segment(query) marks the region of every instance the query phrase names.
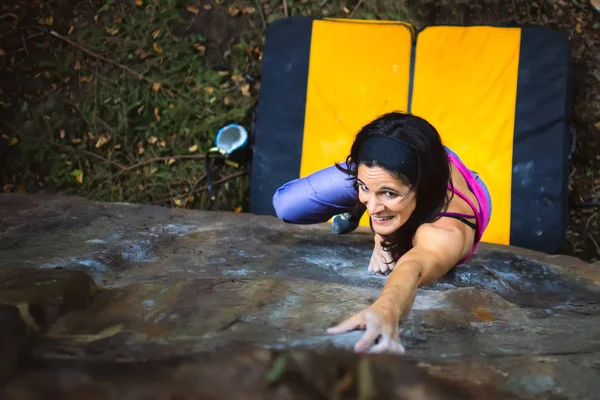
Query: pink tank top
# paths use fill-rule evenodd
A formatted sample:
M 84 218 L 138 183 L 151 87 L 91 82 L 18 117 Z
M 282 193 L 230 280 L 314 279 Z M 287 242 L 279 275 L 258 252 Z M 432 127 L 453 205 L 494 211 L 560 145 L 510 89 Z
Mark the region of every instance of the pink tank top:
M 459 264 L 468 260 L 473 254 L 481 240 L 483 233 L 487 227 L 490 217 L 488 200 L 486 193 L 473 174 L 459 158 L 452 154 L 448 154 L 449 160 L 458 170 L 464 178 L 469 188 L 475 196 L 479 205 L 479 211 L 472 201 L 459 190 L 454 187 L 454 193 L 464 200 L 470 206 L 473 211 L 473 215 L 459 213 L 447 212 L 440 213 L 441 216 L 448 216 L 468 218 L 475 218 L 476 222 L 476 231 L 474 243 L 470 252 L 465 258 L 459 261 Z M 448 190 L 453 189 L 448 184 Z

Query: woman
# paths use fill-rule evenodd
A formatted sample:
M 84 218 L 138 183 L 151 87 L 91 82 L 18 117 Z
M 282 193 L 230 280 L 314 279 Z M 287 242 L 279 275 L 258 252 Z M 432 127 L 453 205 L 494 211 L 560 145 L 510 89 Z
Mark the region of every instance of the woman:
M 356 351 L 404 353 L 398 330 L 399 321 L 411 311 L 418 288 L 432 283 L 449 272 L 452 267 L 469 259 L 480 241 L 491 215 L 491 201 L 486 187 L 477 174 L 469 170 L 454 152 L 444 146 L 436 129 L 423 119 L 413 115 L 395 112 L 380 117 L 363 127 L 357 135 L 345 163 L 333 166 L 287 183 L 277 190 L 272 200 L 278 217 L 285 222 L 303 224 L 324 222 L 341 213 L 349 213 L 356 222 L 365 210 L 369 212 L 375 244 L 368 270 L 385 273 L 391 271 L 379 297 L 373 304 L 327 331 L 331 334 L 337 334 L 357 329 L 367 329 L 355 346 Z

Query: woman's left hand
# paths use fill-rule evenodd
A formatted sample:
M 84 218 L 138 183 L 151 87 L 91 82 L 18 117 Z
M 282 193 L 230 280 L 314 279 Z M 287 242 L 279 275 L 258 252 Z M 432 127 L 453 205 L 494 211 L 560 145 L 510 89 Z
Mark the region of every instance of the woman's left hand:
M 354 348 L 355 352 L 387 353 L 404 354 L 405 350 L 400 341 L 398 325 L 399 323 L 400 313 L 381 303 L 375 302 L 374 304 L 326 331 L 330 334 L 338 334 L 348 332 L 357 329 L 366 329 L 365 333 L 362 337 L 356 344 Z

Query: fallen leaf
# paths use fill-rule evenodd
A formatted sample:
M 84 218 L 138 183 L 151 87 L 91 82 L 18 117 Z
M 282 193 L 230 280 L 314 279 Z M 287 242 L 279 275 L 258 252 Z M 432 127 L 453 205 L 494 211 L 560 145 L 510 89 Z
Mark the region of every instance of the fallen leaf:
M 71 172 L 71 176 L 73 176 L 75 177 L 77 182 L 81 184 L 83 180 L 83 171 L 79 170 L 80 169 L 76 169 Z
M 71 25 L 68 31 L 68 35 L 71 35 L 75 29 L 75 27 Z
M 159 111 L 158 107 L 155 107 L 154 110 L 154 114 L 157 121 L 160 122 L 160 118 Z
M 155 144 L 158 140 L 158 138 L 154 136 L 152 136 L 148 139 L 148 143 L 153 144 Z
M 158 30 L 155 30 L 152 34 L 153 39 L 155 39 L 159 36 L 160 32 L 160 29 L 156 29 Z
M 74 67 L 74 71 L 75 70 L 77 71 L 81 69 L 81 64 L 79 60 L 77 61 L 76 62 Z
M 188 150 L 190 150 L 188 151 L 192 153 L 197 151 L 198 147 L 197 145 L 194 145 L 190 147 L 189 148 Z
M 139 147 L 138 150 L 138 154 L 141 155 L 145 152 L 145 149 L 143 147 Z
M 102 147 L 105 144 L 110 140 L 110 136 L 106 135 L 100 135 L 96 144 L 95 147 L 98 148 Z
M 243 13 L 253 14 L 256 10 L 254 7 L 246 7 L 245 9 L 244 7 Z
M 174 109 L 174 105 L 173 104 L 169 104 L 169 109 Z
M 236 206 L 238 207 L 235 207 L 233 211 L 237 213 L 240 213 L 242 211 L 242 207 L 240 206 Z
M 199 9 L 196 7 L 191 5 L 186 8 L 189 12 L 197 15 L 199 13 Z
M 180 199 L 175 199 L 173 200 L 174 202 L 177 206 L 181 206 L 182 202 L 182 200 Z
M 45 23 L 46 25 L 51 26 L 53 25 L 53 17 L 51 16 L 47 17 L 46 16 Z
M 138 6 L 143 6 L 143 0 L 135 0 L 135 5 Z
M 197 51 L 198 50 L 201 55 L 204 55 L 205 53 L 205 46 L 199 44 L 195 44 L 194 47 L 194 49 L 195 47 Z
M 93 18 L 95 22 L 98 22 L 99 16 L 97 13 Z
M 215 89 L 211 87 L 206 87 L 205 86 L 204 91 L 209 94 L 213 93 Z
M 88 131 L 87 134 L 88 137 L 93 140 L 95 138 L 93 133 L 90 131 Z
M 117 150 L 121 148 L 121 146 L 122 145 L 118 144 L 113 146 L 113 150 Z
M 150 174 L 151 175 L 152 175 L 159 169 L 155 167 L 151 169 Z
M 146 107 L 143 105 L 139 107 L 137 111 L 138 115 L 140 115 L 144 109 Z
M 581 33 L 582 32 L 582 28 L 581 23 L 577 23 L 575 29 L 577 33 Z
M 90 79 L 86 76 L 82 76 L 80 79 L 80 82 L 88 82 L 89 80 Z
M 175 160 L 177 159 L 172 158 L 170 159 L 169 160 L 167 164 L 169 166 L 177 161 Z
M 159 92 L 158 91 L 160 88 L 160 83 L 154 83 L 153 85 L 153 89 L 155 92 Z
M 216 73 L 220 76 L 225 76 L 229 74 L 229 72 L 227 71 L 219 71 Z
M 230 100 L 229 97 L 225 97 L 224 100 L 224 105 L 228 105 L 230 104 Z
M 231 16 L 236 16 L 240 11 L 236 6 L 232 5 L 231 4 L 228 8 L 228 11 Z
M 164 140 L 161 140 L 158 142 L 158 146 L 164 148 L 166 148 L 166 142 Z
M 250 87 L 250 85 L 248 84 L 246 84 L 241 87 L 241 89 L 242 95 L 245 96 L 249 97 L 250 95 L 250 91 L 249 93 Z
M 64 139 L 66 134 L 64 129 L 61 129 L 59 134 L 61 139 Z
M 162 53 L 163 49 L 162 48 L 158 43 L 154 43 L 153 46 L 154 50 L 158 53 Z
M 142 184 L 138 184 L 138 189 L 142 191 L 144 191 L 144 186 Z

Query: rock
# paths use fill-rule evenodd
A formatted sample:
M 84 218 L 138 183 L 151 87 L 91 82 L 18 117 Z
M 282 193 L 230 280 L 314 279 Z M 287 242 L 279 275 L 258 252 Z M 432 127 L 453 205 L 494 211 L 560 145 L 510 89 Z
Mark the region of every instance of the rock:
M 139 205 L 98 203 L 72 197 L 10 194 L 0 196 L 0 213 L 7 216 L 0 227 L 0 276 L 15 285 L 0 285 L 0 298 L 7 304 L 25 303 L 53 305 L 41 320 L 34 311 L 31 317 L 47 326 L 26 353 L 27 363 L 5 388 L 12 398 L 37 399 L 52 394 L 59 398 L 142 398 L 150 394 L 158 398 L 321 398 L 338 391 L 348 397 L 364 397 L 371 389 L 374 398 L 437 399 L 552 398 L 577 399 L 600 391 L 600 263 L 589 265 L 569 257 L 547 255 L 508 246 L 483 244 L 469 262 L 458 266 L 437 283 L 419 290 L 413 309 L 401 324 L 406 356 L 355 355 L 350 349 L 363 333 L 357 331 L 335 336 L 326 335 L 326 328 L 370 304 L 378 295 L 387 277 L 366 271 L 373 243 L 368 230 L 361 228 L 349 235 L 335 235 L 328 224 L 309 226 L 287 225 L 271 217 L 246 214 L 192 211 Z M 0 316 L 12 321 L 12 327 L 0 333 L 18 345 L 24 320 L 11 309 Z M 56 279 L 54 291 L 38 292 Z
M 57 318 L 72 310 L 84 308 L 88 306 L 96 288 L 89 276 L 83 272 L 78 271 L 44 270 L 26 268 L 10 269 L 0 269 L 0 382 L 4 381 L 13 371 L 17 365 L 24 349 L 35 335 L 45 332 L 50 325 L 55 322 Z

